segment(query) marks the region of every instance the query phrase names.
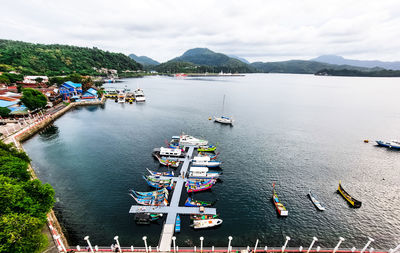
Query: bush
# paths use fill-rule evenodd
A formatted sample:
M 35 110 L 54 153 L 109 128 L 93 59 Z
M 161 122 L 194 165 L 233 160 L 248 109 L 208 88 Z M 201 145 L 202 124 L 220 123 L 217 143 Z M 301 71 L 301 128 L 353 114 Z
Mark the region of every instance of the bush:
M 23 89 L 23 95 L 21 99 L 21 100 L 25 106 L 31 110 L 41 109 L 45 107 L 47 104 L 47 100 L 46 96 L 41 93 L 40 91 L 34 89 L 26 88 L 28 89 Z

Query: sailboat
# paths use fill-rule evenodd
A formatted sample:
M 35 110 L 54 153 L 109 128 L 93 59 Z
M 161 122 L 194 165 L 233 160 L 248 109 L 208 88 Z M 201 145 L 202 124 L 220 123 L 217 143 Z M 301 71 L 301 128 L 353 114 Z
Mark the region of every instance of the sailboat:
M 233 117 L 225 116 L 224 115 L 224 108 L 225 98 L 225 94 L 223 97 L 222 114 L 220 117 L 214 116 L 214 121 L 222 124 L 228 124 L 233 125 Z

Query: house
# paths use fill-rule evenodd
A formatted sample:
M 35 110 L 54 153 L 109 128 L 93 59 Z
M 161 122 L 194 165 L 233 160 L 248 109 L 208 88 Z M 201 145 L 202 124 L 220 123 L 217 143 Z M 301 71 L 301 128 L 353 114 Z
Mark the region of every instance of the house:
M 75 99 L 79 99 L 82 94 L 82 84 L 78 83 L 70 82 L 72 81 L 68 81 L 61 85 L 61 86 L 59 89 L 59 91 L 62 96 L 63 100 Z
M 19 104 L 20 100 L 20 99 L 12 97 L 6 96 L 0 96 L 0 107 L 5 107 L 11 110 L 10 114 L 13 115 L 23 114 L 27 114 L 28 112 L 28 110 L 26 106 L 22 105 Z
M 89 89 L 82 95 L 82 99 L 96 99 L 98 96 L 97 91 L 95 89 L 91 88 Z

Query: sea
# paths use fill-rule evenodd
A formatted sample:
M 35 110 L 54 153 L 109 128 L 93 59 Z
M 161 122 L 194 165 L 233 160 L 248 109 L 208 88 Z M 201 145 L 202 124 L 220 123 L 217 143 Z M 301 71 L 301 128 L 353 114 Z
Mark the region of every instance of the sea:
M 70 245 L 86 245 L 83 238 L 89 234 L 92 245 L 112 245 L 117 234 L 122 246 L 144 247 L 142 236 L 147 236 L 149 245 L 155 247 L 158 243 L 164 219 L 150 225 L 136 225 L 129 209 L 135 203 L 128 190 L 151 191 L 142 177 L 148 169 L 166 171 L 151 155 L 153 149 L 165 146 L 172 136 L 185 132 L 218 145 L 219 158 L 223 163 L 221 180 L 210 191 L 193 194 L 194 199 L 216 201 L 215 207 L 223 222 L 221 226 L 212 229 L 196 230 L 190 227 L 189 217 L 182 216 L 181 232 L 176 235 L 179 247 L 200 245 L 199 237 L 204 236 L 204 246 L 227 246 L 229 236 L 233 237 L 232 246 L 253 246 L 258 238 L 260 247 L 282 247 L 286 236 L 291 237 L 288 247 L 308 246 L 314 236 L 320 240 L 314 245 L 333 249 L 341 236 L 346 239 L 341 246 L 362 248 L 370 237 L 376 240 L 370 245 L 376 249 L 393 249 L 400 241 L 400 152 L 376 146 L 375 140 L 389 140 L 400 138 L 400 110 L 397 102 L 400 92 L 400 78 L 339 77 L 289 74 L 249 74 L 242 76 L 181 78 L 158 76 L 122 80 L 123 82 L 105 85 L 109 87 L 133 89 L 140 87 L 145 91 L 146 103 L 120 104 L 111 99 L 101 106 L 84 106 L 71 110 L 35 136 L 23 143 L 23 147 L 31 158 L 33 167 L 41 180 L 52 185 L 56 193 L 55 211 Z M 271 200 L 273 183 L 279 196 L 288 211 L 288 217 L 279 217 Z M 360 209 L 352 208 L 337 191 L 340 179 L 344 189 L 363 204 Z M 234 126 L 217 124 L 209 118 L 222 115 L 234 116 Z M 326 207 L 326 212 L 318 211 L 306 195 L 311 190 Z M 181 200 L 182 206 L 188 195 L 184 191 Z

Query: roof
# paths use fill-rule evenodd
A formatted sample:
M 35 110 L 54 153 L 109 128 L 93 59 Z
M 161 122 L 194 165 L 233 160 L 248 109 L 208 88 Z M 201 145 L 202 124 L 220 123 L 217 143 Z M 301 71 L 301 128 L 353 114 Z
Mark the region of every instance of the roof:
M 191 167 L 190 170 L 192 172 L 208 172 L 208 168 L 206 167 Z
M 97 90 L 96 90 L 92 88 L 88 89 L 87 92 L 88 92 L 96 96 L 97 96 Z
M 79 83 L 75 83 L 71 81 L 68 81 L 63 84 L 64 85 L 65 85 L 76 88 L 81 88 L 82 86 L 83 85 Z
M 0 100 L 0 107 L 8 107 L 13 105 L 18 104 L 18 101 L 17 100 L 13 101 L 9 101 L 1 99 Z

